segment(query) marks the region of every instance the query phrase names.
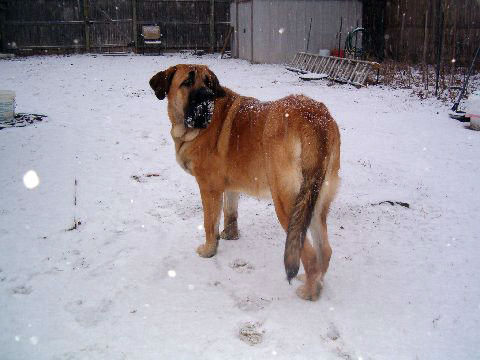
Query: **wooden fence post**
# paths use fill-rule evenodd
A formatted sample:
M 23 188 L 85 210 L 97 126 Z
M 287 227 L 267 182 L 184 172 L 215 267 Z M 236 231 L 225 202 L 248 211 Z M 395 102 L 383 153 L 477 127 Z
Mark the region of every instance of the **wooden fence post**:
M 134 39 L 135 53 L 139 52 L 138 51 L 138 47 L 137 28 L 137 2 L 136 0 L 132 0 L 132 19 L 133 35 Z
M 6 18 L 5 13 L 6 15 L 6 4 L 0 2 L 0 30 L 1 38 L 0 51 L 6 51 L 7 47 L 6 34 L 5 28 L 6 28 L 5 24 Z
M 424 40 L 423 59 L 423 65 L 427 64 L 426 63 L 426 60 L 428 44 L 428 17 L 429 13 L 427 8 L 425 15 L 425 21 L 424 36 Z
M 439 84 L 440 73 L 441 69 L 442 57 L 443 33 L 444 29 L 444 14 L 442 6 L 442 0 L 438 0 L 437 17 L 437 38 L 436 61 L 436 77 L 435 96 L 438 96 Z
M 85 50 L 86 52 L 90 52 L 90 33 L 89 14 L 89 9 L 88 0 L 83 0 L 83 11 L 85 26 Z
M 210 52 L 214 53 L 215 47 L 215 0 L 210 0 L 210 48 Z

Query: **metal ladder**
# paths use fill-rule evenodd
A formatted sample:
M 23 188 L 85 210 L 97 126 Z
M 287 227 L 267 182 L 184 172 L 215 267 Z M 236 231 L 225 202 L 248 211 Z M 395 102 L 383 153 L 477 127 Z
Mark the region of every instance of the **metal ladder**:
M 293 71 L 304 74 L 310 73 L 323 74 L 329 79 L 343 83 L 347 83 L 358 86 L 365 86 L 365 82 L 372 71 L 377 70 L 377 81 L 378 79 L 378 73 L 380 66 L 377 62 L 373 62 L 329 56 L 324 56 L 303 52 L 299 52 L 294 57 L 291 63 L 286 66 L 287 69 Z

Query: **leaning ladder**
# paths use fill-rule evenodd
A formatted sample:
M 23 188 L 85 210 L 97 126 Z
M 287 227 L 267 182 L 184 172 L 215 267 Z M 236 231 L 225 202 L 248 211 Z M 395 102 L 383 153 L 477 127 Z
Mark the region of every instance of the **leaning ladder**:
M 322 74 L 329 79 L 344 83 L 348 83 L 358 86 L 365 86 L 365 82 L 372 71 L 377 71 L 377 79 L 380 67 L 379 63 L 331 56 L 325 56 L 307 53 L 305 52 L 300 52 L 296 54 L 291 63 L 286 66 L 287 69 L 293 71 L 304 74 L 312 73 L 317 74 Z

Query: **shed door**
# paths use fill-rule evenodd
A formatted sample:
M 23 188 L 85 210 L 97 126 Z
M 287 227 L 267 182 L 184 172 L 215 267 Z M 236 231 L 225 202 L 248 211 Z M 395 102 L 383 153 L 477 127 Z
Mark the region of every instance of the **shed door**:
M 251 21 L 252 1 L 245 1 L 238 4 L 238 21 L 239 25 L 238 32 L 239 46 L 238 48 L 239 52 L 239 58 L 244 59 L 248 59 L 252 60 L 251 45 Z

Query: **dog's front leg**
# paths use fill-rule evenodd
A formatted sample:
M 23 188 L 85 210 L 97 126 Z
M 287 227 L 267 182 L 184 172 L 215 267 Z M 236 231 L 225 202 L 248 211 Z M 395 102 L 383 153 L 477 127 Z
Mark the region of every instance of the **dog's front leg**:
M 200 186 L 200 190 L 203 207 L 204 217 L 204 225 L 206 236 L 206 242 L 197 248 L 197 253 L 202 257 L 208 258 L 214 256 L 217 250 L 219 237 L 219 223 L 223 200 L 223 192 L 213 190 Z

